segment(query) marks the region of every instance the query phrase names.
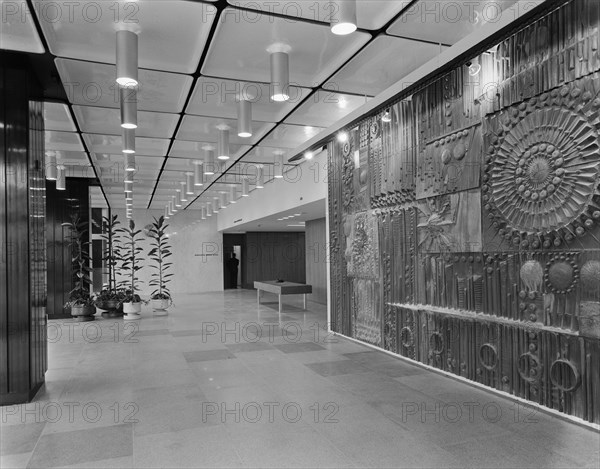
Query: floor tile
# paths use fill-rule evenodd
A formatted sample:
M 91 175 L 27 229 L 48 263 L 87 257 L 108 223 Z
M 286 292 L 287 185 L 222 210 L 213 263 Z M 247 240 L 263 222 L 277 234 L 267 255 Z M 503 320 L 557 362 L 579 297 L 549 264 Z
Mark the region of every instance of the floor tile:
M 307 352 L 312 351 L 325 350 L 325 348 L 318 344 L 311 342 L 304 343 L 291 343 L 280 345 L 275 345 L 275 347 L 282 352 L 287 354 L 292 353 Z
M 233 354 L 248 352 L 254 352 L 268 350 L 272 350 L 274 346 L 272 346 L 267 343 L 259 341 L 260 342 L 251 342 L 231 344 L 227 344 L 226 346 Z
M 0 425 L 0 455 L 8 455 L 32 452 L 44 428 L 45 424 L 43 420 L 43 407 L 39 407 L 39 410 L 34 417 L 37 421 L 36 423 L 28 423 L 13 425 Z M 22 421 L 27 421 L 27 415 L 21 415 Z M 20 413 L 19 409 L 11 409 L 16 411 Z
M 369 371 L 369 369 L 358 364 L 351 360 L 342 360 L 340 361 L 336 361 L 316 363 L 306 364 L 306 366 L 317 373 L 322 376 L 330 376 L 343 375 L 357 373 L 364 373 Z
M 218 349 L 216 350 L 197 351 L 189 352 L 185 352 L 184 355 L 185 359 L 189 362 L 198 362 L 215 360 L 232 359 L 237 358 L 230 350 L 224 349 Z

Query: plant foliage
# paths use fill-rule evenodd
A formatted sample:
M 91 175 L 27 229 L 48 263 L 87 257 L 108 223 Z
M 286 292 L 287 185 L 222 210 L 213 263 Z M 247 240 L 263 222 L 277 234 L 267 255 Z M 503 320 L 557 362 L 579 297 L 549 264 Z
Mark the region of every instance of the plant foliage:
M 86 222 L 81 220 L 78 214 L 73 214 L 71 217 L 71 222 L 63 223 L 62 226 L 70 229 L 69 239 L 72 250 L 72 264 L 75 277 L 74 287 L 69 293 L 69 301 L 66 305 L 67 307 L 78 306 L 84 306 L 93 304 L 93 300 L 90 294 L 90 287 L 92 283 L 90 276 L 91 270 L 89 266 L 90 261 L 89 248 L 89 241 L 87 241 L 88 226 Z
M 165 219 L 161 216 L 159 219 L 155 218 L 147 234 L 151 239 L 151 248 L 148 255 L 153 262 L 151 268 L 155 270 L 151 276 L 150 286 L 154 287 L 151 298 L 154 299 L 171 299 L 171 294 L 167 286 L 170 281 L 173 274 L 169 272 L 172 266 L 172 262 L 168 262 L 168 258 L 172 256 L 171 246 L 166 231 L 168 227 L 165 223 Z
M 129 220 L 128 228 L 122 228 L 118 231 L 123 235 L 123 245 L 121 255 L 121 268 L 126 274 L 126 279 L 119 286 L 126 290 L 127 299 L 124 301 L 140 301 L 139 297 L 136 293 L 137 285 L 139 281 L 138 277 L 138 273 L 142 268 L 141 262 L 145 260 L 141 255 L 144 249 L 137 244 L 142 241 L 141 234 L 142 230 L 136 230 L 135 223 L 133 220 Z
M 101 226 L 103 243 L 103 255 L 102 259 L 107 270 L 108 278 L 108 288 L 103 289 L 103 293 L 107 300 L 117 295 L 117 283 L 116 279 L 118 263 L 121 257 L 120 234 L 119 221 L 117 215 L 113 215 L 108 217 L 103 217 Z M 94 222 L 97 227 L 98 223 Z

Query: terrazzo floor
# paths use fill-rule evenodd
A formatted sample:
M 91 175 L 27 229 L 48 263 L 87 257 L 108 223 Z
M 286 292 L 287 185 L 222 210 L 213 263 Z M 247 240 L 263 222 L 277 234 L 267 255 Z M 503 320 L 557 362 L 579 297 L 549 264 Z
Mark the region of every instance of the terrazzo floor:
M 0 467 L 170 468 L 191 467 L 482 467 L 499 468 L 600 467 L 600 434 L 569 422 L 440 375 L 343 338 L 326 334 L 326 307 L 309 302 L 309 311 L 302 311 L 302 297 L 284 297 L 284 314 L 277 315 L 277 297 L 266 295 L 258 308 L 254 291 L 239 291 L 179 296 L 168 316 L 158 317 L 145 308 L 142 319 L 133 323 L 104 319 L 84 324 L 53 320 L 48 326 L 49 364 L 45 385 L 30 405 L 1 407 Z

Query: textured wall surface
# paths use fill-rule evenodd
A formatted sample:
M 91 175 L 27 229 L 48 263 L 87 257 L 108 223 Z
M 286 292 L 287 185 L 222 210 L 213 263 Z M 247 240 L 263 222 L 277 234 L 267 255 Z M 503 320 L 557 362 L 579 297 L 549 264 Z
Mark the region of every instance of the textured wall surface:
M 600 423 L 600 118 L 599 3 L 593 0 L 573 0 L 520 28 L 471 61 L 481 72 L 472 75 L 467 65 L 449 70 L 390 108 L 391 122 L 382 121 L 382 115 L 368 115 L 356 128 L 348 129 L 349 141 L 329 143 L 329 200 L 331 259 L 331 317 L 334 330 L 417 361 L 594 423 Z
M 326 218 L 306 221 L 306 283 L 312 285 L 312 289 L 313 293 L 309 296 L 309 299 L 318 303 L 327 304 L 327 271 L 326 266 L 327 258 L 326 233 Z

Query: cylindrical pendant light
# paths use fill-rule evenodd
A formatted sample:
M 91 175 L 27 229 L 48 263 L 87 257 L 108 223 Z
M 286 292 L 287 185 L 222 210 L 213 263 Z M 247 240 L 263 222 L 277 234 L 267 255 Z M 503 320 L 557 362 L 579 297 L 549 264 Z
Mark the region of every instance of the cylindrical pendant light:
M 168 203 L 167 209 L 168 208 L 169 217 L 172 217 L 174 215 L 173 208 L 173 203 L 174 202 L 170 201 Z
M 124 192 L 127 193 L 132 193 L 133 191 L 133 182 L 125 182 L 124 185 Z
M 356 0 L 339 0 L 334 2 L 330 24 L 332 33 L 339 35 L 347 35 L 357 30 Z
M 57 180 L 57 161 L 56 156 L 54 152 L 50 152 L 47 154 L 46 165 L 46 180 Z
M 237 203 L 237 188 L 235 185 L 230 188 L 230 203 L 234 204 Z
M 57 169 L 56 189 L 62 191 L 66 190 L 66 175 L 65 171 L 66 169 L 64 165 L 59 165 L 58 164 Z
M 137 92 L 135 88 L 127 87 L 129 88 L 120 88 L 119 92 L 120 94 L 121 127 L 128 129 L 134 129 L 138 127 L 137 122 Z
M 288 87 L 289 89 L 289 55 L 285 52 L 272 52 L 270 56 L 271 74 L 271 83 L 272 89 L 271 98 L 273 101 L 280 102 L 287 101 L 289 98 Z
M 249 191 L 250 193 L 249 184 L 249 180 L 245 178 L 242 181 L 242 197 L 249 197 Z
M 169 210 L 168 206 L 166 206 L 165 209 L 164 219 L 170 219 Z
M 201 220 L 206 220 L 206 207 L 202 206 L 201 209 Z
M 212 215 L 212 204 L 211 202 L 207 202 L 206 205 L 206 213 L 207 217 L 211 217 Z
M 180 183 L 181 188 L 180 193 L 180 199 L 182 202 L 186 202 L 188 201 L 187 194 L 187 183 L 184 181 L 183 181 L 181 182 Z
M 194 161 L 195 168 L 194 175 L 194 185 L 197 186 L 203 186 L 204 184 L 204 175 L 202 165 L 202 161 Z
M 252 136 L 252 103 L 249 101 L 241 98 L 238 102 L 238 136 L 244 138 L 248 138 Z
M 122 134 L 123 147 L 122 152 L 126 154 L 130 154 L 135 153 L 135 129 L 123 129 Z
M 283 153 L 277 153 L 275 156 L 274 173 L 274 177 L 279 179 L 283 178 L 284 168 L 284 157 Z
M 126 183 L 130 182 L 133 182 L 133 178 L 134 172 L 127 172 L 126 170 L 124 177 L 124 182 Z
M 125 157 L 125 171 L 128 172 L 135 172 L 136 170 L 135 155 L 133 154 L 126 154 Z
M 177 196 L 172 196 L 171 207 L 172 205 L 172 211 L 173 213 L 177 213 L 178 211 L 178 207 L 182 206 L 180 205 L 176 205 L 178 204 L 178 200 Z
M 220 195 L 221 207 L 223 208 L 227 208 L 228 204 L 229 206 L 228 194 L 226 193 L 221 193 Z
M 138 85 L 138 36 L 134 32 L 123 30 L 117 31 L 116 46 L 116 63 L 117 73 L 116 80 L 118 84 L 125 87 Z
M 204 165 L 204 175 L 215 175 L 215 153 L 213 147 L 205 147 L 204 150 L 205 154 Z
M 221 128 L 219 129 L 218 146 L 218 152 L 217 156 L 219 160 L 227 160 L 230 158 L 229 139 L 229 129 Z
M 181 208 L 182 207 L 181 192 L 179 189 L 177 190 L 176 191 L 176 200 L 175 205 L 177 208 Z
M 219 213 L 220 207 L 220 198 L 218 197 L 214 197 L 213 208 L 213 213 L 215 214 Z
M 257 169 L 257 177 L 256 188 L 259 189 L 263 189 L 264 187 L 264 170 L 262 165 L 259 165 Z
M 186 191 L 187 195 L 194 195 L 194 186 L 195 188 L 194 173 L 192 172 L 187 172 L 186 175 Z

